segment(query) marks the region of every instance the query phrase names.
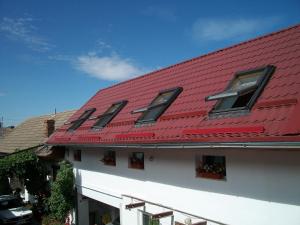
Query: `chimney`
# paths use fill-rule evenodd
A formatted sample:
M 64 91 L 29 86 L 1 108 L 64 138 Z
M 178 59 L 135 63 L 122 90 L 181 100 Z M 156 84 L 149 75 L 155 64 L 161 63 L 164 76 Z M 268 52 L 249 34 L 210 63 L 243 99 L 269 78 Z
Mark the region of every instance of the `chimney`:
M 46 129 L 45 131 L 46 137 L 48 137 L 54 132 L 55 128 L 55 120 L 53 119 L 47 119 L 49 120 L 45 120 Z

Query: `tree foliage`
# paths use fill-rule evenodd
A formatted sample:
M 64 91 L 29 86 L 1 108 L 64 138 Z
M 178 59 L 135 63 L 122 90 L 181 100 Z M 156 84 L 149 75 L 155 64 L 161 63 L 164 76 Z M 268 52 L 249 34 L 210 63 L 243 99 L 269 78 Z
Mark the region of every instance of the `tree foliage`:
M 46 189 L 47 185 L 46 177 L 47 171 L 34 152 L 34 149 L 27 149 L 29 150 L 21 151 L 17 152 L 4 157 L 0 159 L 0 180 L 7 180 L 7 178 L 15 176 L 24 181 L 24 183 L 28 192 L 33 195 L 36 195 L 42 192 Z
M 74 204 L 74 180 L 73 169 L 71 164 L 65 161 L 64 161 L 60 163 L 60 168 L 57 174 L 56 180 L 52 183 L 51 188 L 51 195 L 48 201 L 50 212 L 52 216 L 56 219 L 60 221 L 64 221 L 70 210 L 73 208 Z

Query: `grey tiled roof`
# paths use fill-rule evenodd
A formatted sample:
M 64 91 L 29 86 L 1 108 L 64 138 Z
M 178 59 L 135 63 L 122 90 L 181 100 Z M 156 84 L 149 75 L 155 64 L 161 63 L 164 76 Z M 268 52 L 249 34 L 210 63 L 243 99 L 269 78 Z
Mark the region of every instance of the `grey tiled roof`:
M 72 111 L 68 111 L 55 114 L 41 116 L 30 118 L 26 120 L 16 127 L 9 133 L 0 139 L 0 153 L 13 153 L 16 149 L 21 150 L 37 146 L 42 144 L 47 140 L 46 131 L 46 125 L 45 121 L 51 119 L 55 119 L 55 130 L 65 123 L 68 119 L 76 110 Z

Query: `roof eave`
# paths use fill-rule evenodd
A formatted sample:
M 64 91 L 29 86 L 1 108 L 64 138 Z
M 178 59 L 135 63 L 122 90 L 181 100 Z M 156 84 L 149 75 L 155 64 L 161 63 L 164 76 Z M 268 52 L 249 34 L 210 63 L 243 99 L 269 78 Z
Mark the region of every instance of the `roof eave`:
M 300 142 L 242 142 L 220 143 L 205 143 L 199 142 L 197 143 L 164 143 L 142 144 L 86 144 L 82 143 L 78 144 L 71 143 L 65 144 L 54 144 L 57 146 L 81 147 L 85 147 L 96 148 L 94 147 L 103 148 L 138 148 L 161 149 L 200 149 L 207 148 L 214 149 L 212 148 L 219 149 L 300 149 Z M 50 145 L 55 145 L 53 144 L 47 144 Z

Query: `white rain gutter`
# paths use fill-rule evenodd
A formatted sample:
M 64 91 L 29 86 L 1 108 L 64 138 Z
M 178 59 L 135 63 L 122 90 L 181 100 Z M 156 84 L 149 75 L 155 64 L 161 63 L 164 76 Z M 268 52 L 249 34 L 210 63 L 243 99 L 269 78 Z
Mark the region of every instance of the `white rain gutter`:
M 161 149 L 184 149 L 215 148 L 219 148 L 223 149 L 227 148 L 242 149 L 256 149 L 260 148 L 267 149 L 300 149 L 300 142 L 241 142 L 239 143 L 186 143 L 174 144 L 170 143 L 152 144 L 78 144 L 74 143 L 66 144 L 54 144 L 57 146 L 65 146 L 88 147 L 99 147 L 120 148 L 128 148 Z M 47 144 L 50 145 L 52 144 Z

